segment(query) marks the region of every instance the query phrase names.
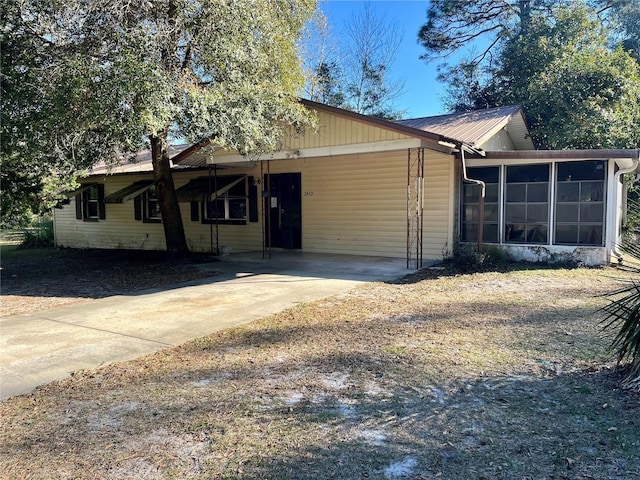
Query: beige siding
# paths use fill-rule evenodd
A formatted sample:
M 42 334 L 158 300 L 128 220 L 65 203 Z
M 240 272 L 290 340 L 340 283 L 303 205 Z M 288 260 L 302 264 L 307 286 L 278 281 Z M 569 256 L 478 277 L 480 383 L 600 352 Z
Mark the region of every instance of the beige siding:
M 283 149 L 288 150 L 324 147 L 366 143 L 371 142 L 397 140 L 411 138 L 406 135 L 374 126 L 368 125 L 343 117 L 326 112 L 318 112 L 318 126 L 316 131 L 309 129 L 302 135 L 292 131 L 288 134 Z
M 424 208 L 423 253 L 424 259 L 442 259 L 443 249 L 450 248 L 453 236 L 452 227 L 452 219 L 453 207 L 452 203 L 453 157 L 433 152 L 425 151 L 425 185 Z
M 493 136 L 487 141 L 477 146 L 486 151 L 497 151 L 512 150 L 516 150 L 516 148 L 511 137 L 506 130 L 500 130 L 497 134 Z
M 134 205 L 132 201 L 121 204 L 106 204 L 106 219 L 96 222 L 83 221 L 75 219 L 75 199 L 71 198 L 70 204 L 55 212 L 56 241 L 58 246 L 77 248 L 100 248 L 162 250 L 166 249 L 162 224 L 138 221 L 134 220 Z M 261 249 L 261 227 L 259 223 L 250 223 L 246 225 L 220 225 L 218 229 L 219 246 L 232 246 L 234 251 L 243 251 Z M 190 221 L 190 202 L 180 202 L 180 208 L 188 245 L 193 252 L 208 252 L 211 248 L 212 228 L 207 224 L 203 224 L 199 221 Z M 135 175 L 112 176 L 91 180 L 105 183 L 105 195 L 108 195 L 140 179 L 152 177 L 148 175 Z M 206 171 L 185 173 L 181 172 L 174 174 L 176 189 L 187 183 L 190 179 L 208 175 Z M 234 173 L 245 173 L 259 177 L 260 171 L 255 169 L 234 170 Z
M 315 252 L 323 252 L 404 257 L 406 250 L 406 151 L 381 154 L 356 155 L 307 160 L 303 173 L 303 249 Z
M 55 211 L 55 228 L 57 245 L 65 247 L 80 248 L 107 248 L 165 250 L 165 243 L 163 229 L 161 224 L 153 223 L 145 223 L 135 220 L 133 202 L 106 205 L 106 219 L 95 222 L 89 221 L 77 220 L 75 216 L 75 198 L 72 197 L 69 205 Z M 146 175 L 125 175 L 91 179 L 91 182 L 105 183 L 105 195 L 112 193 L 138 180 L 150 177 Z
M 393 152 L 339 156 L 322 158 L 270 161 L 269 169 L 272 174 L 300 172 L 302 181 L 302 249 L 308 252 L 387 256 L 404 258 L 406 254 L 406 237 L 407 150 Z M 96 222 L 85 222 L 75 219 L 74 198 L 70 204 L 55 213 L 57 244 L 67 247 L 154 249 L 163 250 L 165 246 L 162 225 L 134 221 L 133 202 L 106 205 L 107 220 Z M 424 259 L 441 259 L 443 247 L 450 244 L 452 236 L 452 157 L 434 152 L 425 151 Z M 262 247 L 262 198 L 259 191 L 259 222 L 242 225 L 219 225 L 217 229 L 220 247 L 231 247 L 232 252 L 259 251 Z M 189 249 L 204 252 L 210 251 L 212 234 L 217 228 L 190 219 L 190 203 L 180 203 Z M 149 174 L 137 176 L 127 175 L 102 178 L 107 196 L 141 178 L 151 178 Z M 189 179 L 207 175 L 206 171 L 194 172 L 176 172 L 174 176 L 176 188 L 186 184 Z M 229 169 L 220 173 L 245 173 L 258 179 L 260 175 L 260 165 L 250 167 Z M 268 165 L 262 163 L 266 174 Z

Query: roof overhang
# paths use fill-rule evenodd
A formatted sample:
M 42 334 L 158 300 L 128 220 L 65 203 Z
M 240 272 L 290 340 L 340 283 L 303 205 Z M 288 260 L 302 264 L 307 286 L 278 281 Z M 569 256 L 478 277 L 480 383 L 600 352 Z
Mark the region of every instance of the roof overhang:
M 529 135 L 529 130 L 522 107 L 518 107 L 518 109 L 493 127 L 492 129 L 484 133 L 474 144 L 474 146 L 481 147 L 502 130 L 506 131 L 514 144 L 515 148 L 521 148 L 525 149 L 534 147 L 533 141 Z
M 417 129 L 434 134 L 448 137 L 478 149 L 496 149 L 498 145 L 504 145 L 499 149 L 505 149 L 504 138 L 496 138 L 502 130 L 508 135 L 515 149 L 522 150 L 534 149 L 534 145 L 529 135 L 529 130 L 522 107 L 518 105 L 502 106 L 472 111 L 401 120 L 395 122 L 404 126 Z
M 68 198 L 70 198 L 74 196 L 79 195 L 88 190 L 98 185 L 98 183 L 82 183 L 78 188 L 72 191 L 67 191 L 62 194 Z
M 505 161 L 532 161 L 559 160 L 571 161 L 590 160 L 614 160 L 620 169 L 628 170 L 636 167 L 636 173 L 640 173 L 640 167 L 639 162 L 640 154 L 640 150 L 636 149 L 582 149 L 580 150 L 529 150 L 507 151 L 486 151 L 484 157 L 477 155 L 467 158 L 471 160 L 482 159 L 483 163 L 488 162 Z

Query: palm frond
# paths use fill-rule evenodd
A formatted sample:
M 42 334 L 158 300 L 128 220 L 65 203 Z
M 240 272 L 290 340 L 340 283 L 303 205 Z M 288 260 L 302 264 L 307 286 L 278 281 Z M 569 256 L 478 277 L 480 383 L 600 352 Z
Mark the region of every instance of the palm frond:
M 626 285 L 615 291 L 605 294 L 611 301 L 601 309 L 605 315 L 601 323 L 603 331 L 608 331 L 615 329 L 616 333 L 610 346 L 611 350 L 616 353 L 619 364 L 630 361 L 630 369 L 624 381 L 629 384 L 637 384 L 640 380 L 640 281 L 630 280 Z M 640 270 L 635 271 L 640 275 Z

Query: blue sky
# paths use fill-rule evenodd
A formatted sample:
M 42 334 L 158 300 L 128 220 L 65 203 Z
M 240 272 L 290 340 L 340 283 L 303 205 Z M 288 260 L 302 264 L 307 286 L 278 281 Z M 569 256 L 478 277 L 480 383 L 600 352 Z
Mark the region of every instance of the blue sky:
M 405 83 L 405 93 L 395 101 L 396 108 L 406 111 L 404 118 L 410 118 L 435 115 L 446 113 L 441 100 L 445 92 L 445 85 L 436 80 L 437 72 L 437 62 L 427 63 L 419 58 L 425 51 L 417 42 L 417 33 L 419 29 L 426 20 L 426 13 L 429 1 L 407 0 L 398 1 L 370 1 L 371 7 L 389 20 L 395 22 L 403 33 L 403 39 L 392 72 L 392 77 L 404 79 Z M 333 32 L 338 36 L 343 28 L 344 23 L 354 11 L 360 11 L 364 2 L 360 0 L 321 0 L 318 7 L 323 11 Z

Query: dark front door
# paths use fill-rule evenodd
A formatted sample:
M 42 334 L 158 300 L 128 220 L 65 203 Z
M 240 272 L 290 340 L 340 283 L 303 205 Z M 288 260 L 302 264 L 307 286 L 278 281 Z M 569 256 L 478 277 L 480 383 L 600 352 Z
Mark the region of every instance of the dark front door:
M 287 173 L 285 174 L 273 174 L 265 176 L 265 186 L 270 194 L 265 203 L 267 224 L 265 231 L 265 245 L 277 248 L 296 249 L 301 249 L 301 173 Z

